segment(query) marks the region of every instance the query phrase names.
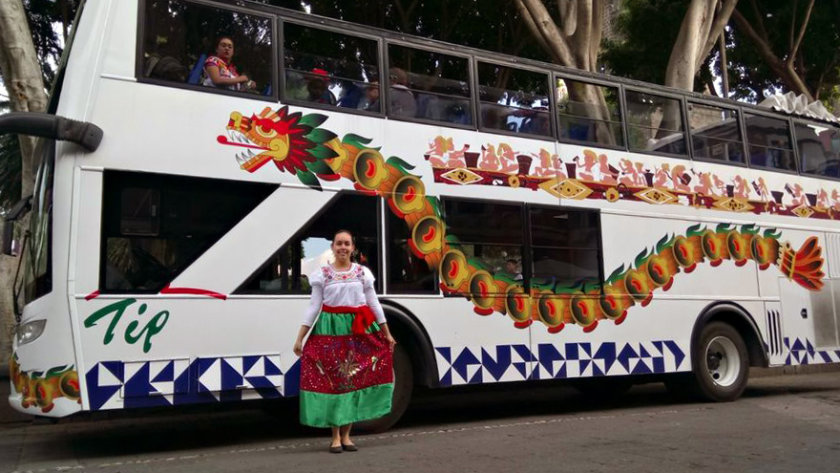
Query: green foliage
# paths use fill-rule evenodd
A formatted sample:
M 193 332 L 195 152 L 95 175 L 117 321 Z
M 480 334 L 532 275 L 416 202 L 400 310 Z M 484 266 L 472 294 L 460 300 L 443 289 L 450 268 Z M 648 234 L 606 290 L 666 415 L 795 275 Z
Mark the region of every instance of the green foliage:
M 813 95 L 819 98 L 830 97 L 833 89 L 840 83 L 840 2 L 832 0 L 816 0 L 800 47 L 794 62 L 794 68 Z M 766 41 L 777 58 L 785 61 L 791 45 L 792 26 L 796 35 L 804 19 L 805 9 L 808 2 L 784 0 L 741 0 L 736 8 L 760 36 L 766 34 Z M 782 89 L 790 90 L 756 52 L 756 46 L 737 28 L 733 28 L 731 39 L 727 52 L 731 73 L 730 77 L 735 79 L 732 89 L 735 99 L 761 100 L 764 90 Z M 719 60 L 715 65 L 716 71 L 720 70 Z

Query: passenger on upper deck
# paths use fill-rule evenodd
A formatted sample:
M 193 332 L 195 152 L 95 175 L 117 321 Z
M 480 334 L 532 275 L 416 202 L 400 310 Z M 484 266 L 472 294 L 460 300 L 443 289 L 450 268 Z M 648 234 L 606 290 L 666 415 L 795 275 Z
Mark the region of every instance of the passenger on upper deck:
M 249 79 L 247 75 L 239 74 L 232 62 L 232 58 L 234 53 L 234 42 L 229 36 L 223 36 L 217 39 L 215 55 L 208 56 L 204 63 L 204 79 L 202 84 L 206 86 L 211 86 L 233 90 L 251 90 L 256 88 L 256 83 Z
M 392 67 L 389 72 L 390 84 L 390 112 L 395 115 L 407 117 L 416 117 L 417 108 L 414 95 L 407 87 L 408 79 L 406 72 L 402 69 L 396 67 Z
M 326 70 L 319 68 L 313 68 L 306 78 L 306 82 L 308 94 L 307 101 L 332 105 L 336 105 L 336 98 L 328 88 L 330 79 L 329 74 Z
M 369 83 L 364 96 L 359 102 L 357 108 L 361 110 L 374 111 L 374 112 L 379 111 L 379 104 L 380 90 L 378 81 L 374 81 Z

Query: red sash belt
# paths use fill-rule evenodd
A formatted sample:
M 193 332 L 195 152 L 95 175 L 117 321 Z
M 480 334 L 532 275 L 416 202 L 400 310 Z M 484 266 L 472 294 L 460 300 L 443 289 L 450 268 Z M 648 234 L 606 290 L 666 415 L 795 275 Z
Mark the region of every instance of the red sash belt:
M 376 319 L 375 315 L 367 305 L 357 307 L 337 306 L 332 306 L 322 305 L 322 311 L 333 313 L 351 313 L 355 315 L 352 324 L 352 332 L 355 334 L 363 334 L 367 332 L 367 330 Z

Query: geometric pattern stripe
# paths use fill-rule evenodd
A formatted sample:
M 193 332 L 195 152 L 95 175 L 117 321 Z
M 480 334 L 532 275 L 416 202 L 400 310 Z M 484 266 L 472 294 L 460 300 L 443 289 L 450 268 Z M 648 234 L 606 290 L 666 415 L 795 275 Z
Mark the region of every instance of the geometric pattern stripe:
M 105 361 L 95 364 L 86 374 L 86 394 L 91 410 L 235 401 L 295 396 L 299 393 L 299 363 L 297 358 L 282 360 L 279 354 L 196 358 L 190 362 L 187 358 L 135 362 Z M 532 348 L 524 344 L 488 346 L 441 346 L 434 348 L 441 386 L 549 379 L 565 379 L 604 376 L 671 373 L 690 370 L 688 343 L 669 340 L 644 342 L 615 342 L 541 343 Z M 784 337 L 785 365 L 840 363 L 840 350 L 819 350 L 807 339 Z
M 816 350 L 810 340 L 804 339 L 784 337 L 785 354 L 785 364 L 790 366 L 816 364 L 832 363 L 836 363 L 840 362 L 840 350 Z
M 197 358 L 191 362 L 187 359 L 161 360 L 135 362 L 105 361 L 95 364 L 86 374 L 86 393 L 91 410 L 174 405 L 197 403 L 240 401 L 250 399 L 265 399 L 297 395 L 299 382 L 299 364 L 296 356 L 287 367 L 282 363 L 279 354 Z
M 523 344 L 501 345 L 492 347 L 478 346 L 436 347 L 436 353 L 441 385 L 446 386 L 512 381 L 642 374 L 655 374 L 685 371 L 691 369 L 687 360 L 688 347 L 676 341 L 661 341 L 618 343 L 614 342 L 550 343 L 539 344 L 532 349 Z

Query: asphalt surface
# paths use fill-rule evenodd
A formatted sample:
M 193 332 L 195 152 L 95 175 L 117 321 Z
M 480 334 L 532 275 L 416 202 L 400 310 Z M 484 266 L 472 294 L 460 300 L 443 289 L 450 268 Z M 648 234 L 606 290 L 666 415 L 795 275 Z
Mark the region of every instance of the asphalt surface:
M 13 414 L 4 405 L 0 410 L 0 472 L 22 471 L 167 472 L 203 472 L 324 471 L 336 468 L 344 472 L 561 472 L 729 472 L 840 472 L 840 372 L 753 378 L 743 398 L 734 403 L 714 404 L 675 402 L 660 383 L 637 386 L 615 401 L 595 401 L 568 387 L 530 384 L 503 385 L 487 390 L 463 389 L 420 393 L 402 421 L 388 433 L 355 437 L 359 453 L 328 454 L 326 432 L 301 428 L 296 421 L 294 401 L 269 404 L 258 403 L 102 413 L 67 419 L 55 424 Z M 4 403 L 8 385 L 0 387 Z

